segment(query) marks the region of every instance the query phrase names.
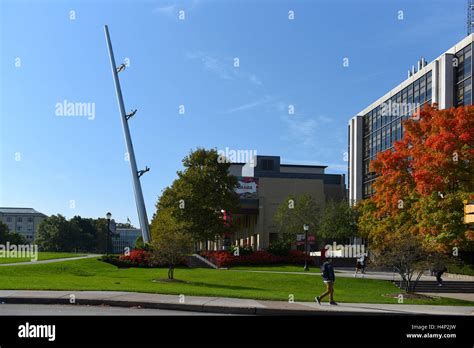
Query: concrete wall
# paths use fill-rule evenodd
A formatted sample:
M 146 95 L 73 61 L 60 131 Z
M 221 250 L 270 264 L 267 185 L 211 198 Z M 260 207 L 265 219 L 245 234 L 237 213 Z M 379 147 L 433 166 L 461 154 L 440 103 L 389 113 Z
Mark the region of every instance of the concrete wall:
M 348 175 L 349 195 L 349 202 L 352 204 L 362 199 L 363 179 L 363 116 L 356 116 L 350 120 L 349 125 L 349 171 Z
M 316 201 L 320 206 L 324 206 L 325 198 L 323 180 L 299 179 L 265 178 L 259 178 L 259 193 L 260 203 L 259 214 L 257 224 L 257 230 L 260 235 L 260 247 L 264 248 L 268 247 L 270 238 L 270 233 L 278 233 L 278 229 L 274 222 L 274 215 L 279 205 L 286 200 L 289 195 L 300 196 L 304 194 L 311 194 Z
M 323 166 L 319 167 L 307 166 L 308 167 L 302 166 L 282 165 L 280 165 L 280 173 L 293 173 L 314 174 L 324 174 L 325 172 L 325 167 Z

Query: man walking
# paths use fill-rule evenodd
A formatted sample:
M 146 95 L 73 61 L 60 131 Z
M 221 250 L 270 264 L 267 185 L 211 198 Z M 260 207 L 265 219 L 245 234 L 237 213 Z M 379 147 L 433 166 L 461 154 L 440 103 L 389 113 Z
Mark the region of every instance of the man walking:
M 329 304 L 332 305 L 337 305 L 333 298 L 334 287 L 335 277 L 334 270 L 332 264 L 332 259 L 328 257 L 326 261 L 323 265 L 323 272 L 322 274 L 323 280 L 326 286 L 326 291 L 322 294 L 319 296 L 315 297 L 315 301 L 319 304 L 321 304 L 321 300 L 326 296 L 329 295 Z

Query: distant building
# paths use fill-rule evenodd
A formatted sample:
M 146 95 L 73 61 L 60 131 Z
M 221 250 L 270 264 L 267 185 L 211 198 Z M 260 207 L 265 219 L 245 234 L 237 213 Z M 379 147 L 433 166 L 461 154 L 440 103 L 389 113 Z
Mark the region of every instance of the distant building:
M 113 253 L 119 254 L 123 254 L 126 250 L 126 249 L 131 250 L 134 248 L 136 240 L 141 234 L 141 229 L 133 228 L 117 228 L 116 231 L 117 236 L 113 237 L 112 236 Z
M 39 212 L 32 208 L 22 208 L 0 207 L 0 220 L 8 226 L 10 232 L 14 232 L 19 234 L 23 236 L 29 243 L 33 242 L 36 236 L 40 224 L 47 216 Z
M 290 194 L 296 197 L 309 193 L 321 207 L 329 200 L 339 201 L 346 198 L 345 178 L 344 174 L 325 174 L 326 166 L 310 165 L 280 164 L 280 156 L 255 156 L 253 164 L 233 163 L 229 169 L 229 173 L 239 178 L 239 185 L 237 192 L 240 197 L 240 210 L 231 213 L 231 218 L 238 230 L 217 243 L 209 242 L 208 249 L 225 249 L 232 245 L 247 245 L 252 246 L 254 250 L 267 248 L 272 242 L 278 240 L 279 236 L 278 229 L 274 222 L 274 215 L 278 207 Z

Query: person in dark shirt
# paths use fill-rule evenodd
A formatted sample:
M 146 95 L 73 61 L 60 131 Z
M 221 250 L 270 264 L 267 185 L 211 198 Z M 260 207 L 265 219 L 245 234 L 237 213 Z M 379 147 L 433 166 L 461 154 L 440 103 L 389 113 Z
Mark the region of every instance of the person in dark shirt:
M 443 285 L 442 275 L 447 271 L 447 268 L 445 267 L 439 267 L 439 269 L 432 270 L 436 278 L 439 287 Z
M 321 300 L 326 296 L 329 295 L 329 304 L 332 305 L 337 305 L 337 304 L 334 300 L 333 295 L 334 289 L 335 275 L 334 270 L 332 264 L 332 259 L 328 257 L 326 261 L 323 265 L 323 270 L 322 274 L 323 280 L 326 286 L 326 291 L 322 294 L 319 296 L 315 297 L 315 301 L 319 304 L 321 304 Z

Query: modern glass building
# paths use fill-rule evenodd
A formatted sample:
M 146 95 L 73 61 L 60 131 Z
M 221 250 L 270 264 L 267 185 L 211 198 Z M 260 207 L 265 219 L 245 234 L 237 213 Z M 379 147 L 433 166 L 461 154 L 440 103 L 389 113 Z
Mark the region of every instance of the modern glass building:
M 472 105 L 472 46 L 474 34 L 471 34 L 434 60 L 428 64 L 423 58 L 418 62 L 417 70 L 414 66 L 408 73 L 408 78 L 400 84 L 360 112 L 349 121 L 348 134 L 348 150 L 349 158 L 348 173 L 349 199 L 353 203 L 369 197 L 374 193 L 373 183 L 375 179 L 375 174 L 370 172 L 369 165 L 379 152 L 391 149 L 395 141 L 400 140 L 403 136 L 403 121 L 414 115 L 417 110 L 427 103 L 438 103 L 438 108 L 442 109 L 464 105 Z
M 112 238 L 113 252 L 118 254 L 123 253 L 127 250 L 130 251 L 134 248 L 137 238 L 142 235 L 141 233 L 141 229 L 131 228 L 116 228 L 116 236 Z

